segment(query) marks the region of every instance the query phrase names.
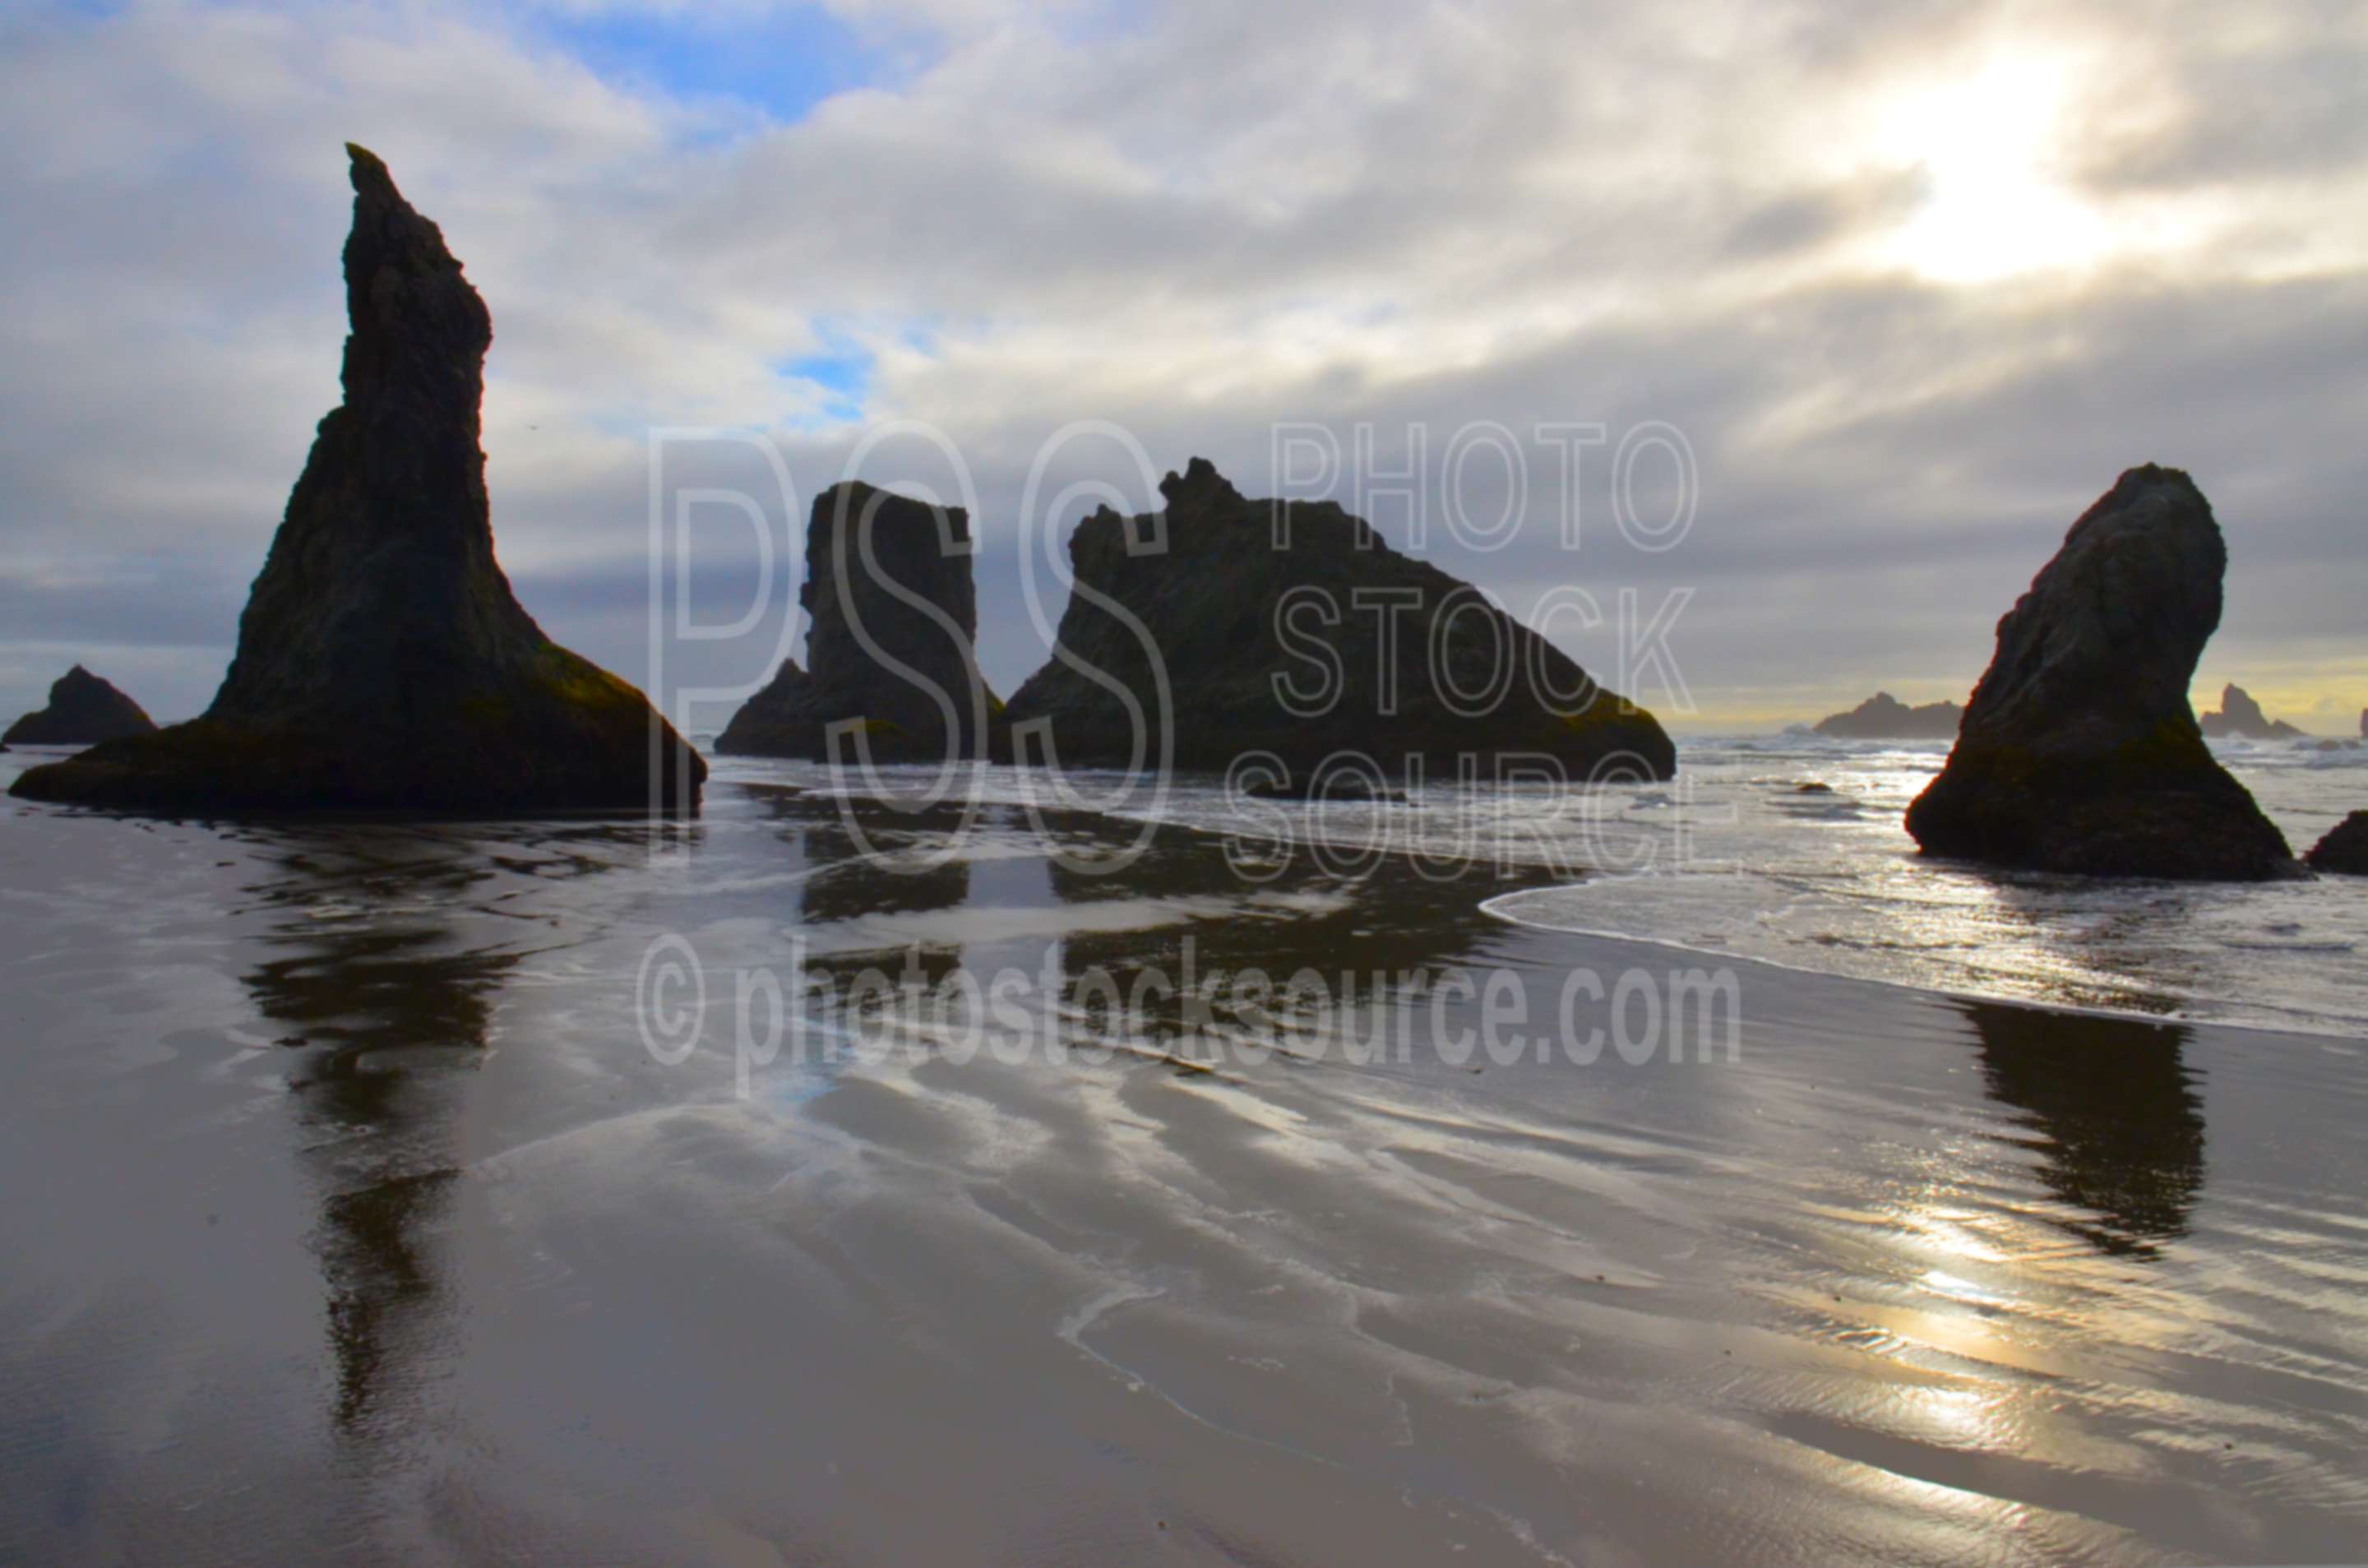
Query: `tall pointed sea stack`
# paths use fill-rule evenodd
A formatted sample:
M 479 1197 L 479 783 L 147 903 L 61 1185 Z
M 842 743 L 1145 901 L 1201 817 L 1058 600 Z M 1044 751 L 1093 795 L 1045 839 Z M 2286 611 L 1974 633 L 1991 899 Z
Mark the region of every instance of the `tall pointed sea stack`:
M 1046 741 L 1063 765 L 1157 766 L 1156 725 L 1163 711 L 1172 722 L 1174 766 L 1221 770 L 1249 753 L 1271 753 L 1300 780 L 1339 753 L 1360 754 L 1393 780 L 1418 758 L 1426 778 L 1453 780 L 1468 758 L 1488 778 L 1501 763 L 1529 771 L 1549 761 L 1572 779 L 1668 778 L 1675 771 L 1675 747 L 1653 716 L 1599 686 L 1565 654 L 1436 566 L 1395 551 L 1362 521 L 1331 502 L 1299 503 L 1279 504 L 1245 499 L 1205 459 L 1162 481 L 1166 511 L 1126 519 L 1106 507 L 1080 523 L 1069 544 L 1076 585 L 1059 629 L 1056 654 L 1014 694 L 1006 714 L 1012 743 L 1037 760 Z
M 978 673 L 973 647 L 976 610 L 969 522 L 962 508 L 938 507 L 859 482 L 845 482 L 816 496 L 807 530 L 807 576 L 799 598 L 808 619 L 809 671 L 787 660 L 768 686 L 742 706 L 715 743 L 718 752 L 828 760 L 831 725 L 860 724 L 867 751 L 875 760 L 925 763 L 985 756 L 985 732 L 1002 707 Z
M 12 792 L 31 798 L 154 811 L 521 811 L 695 806 L 705 766 L 634 687 L 550 641 L 518 602 L 495 557 L 478 426 L 489 314 L 436 227 L 404 200 L 377 156 L 349 144 L 354 223 L 343 255 L 350 328 L 343 362 L 344 403 L 325 416 L 241 620 L 236 656 L 211 706 L 200 719 L 25 773 Z
M 1906 825 L 1926 852 L 2027 868 L 2092 874 L 2208 880 L 2263 880 L 2296 872 L 2284 837 L 2207 749 L 2186 696 L 2197 662 L 2220 620 L 2226 548 L 2208 503 L 2185 472 L 2149 465 L 2130 470 L 2073 525 L 2062 549 L 1998 625 L 1995 659 L 1971 699 L 1947 766 L 1909 808 Z

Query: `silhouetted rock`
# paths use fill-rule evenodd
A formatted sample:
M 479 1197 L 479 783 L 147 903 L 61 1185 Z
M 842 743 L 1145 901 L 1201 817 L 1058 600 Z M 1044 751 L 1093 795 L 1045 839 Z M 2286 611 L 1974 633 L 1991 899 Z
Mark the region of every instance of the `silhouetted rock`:
M 716 738 L 713 748 L 718 755 L 746 755 L 812 758 L 824 756 L 823 722 L 813 715 L 812 680 L 795 659 L 785 657 L 768 684 L 744 702 Z
M 51 685 L 47 707 L 18 718 L 0 737 L 0 743 L 42 745 L 91 745 L 110 740 L 155 732 L 156 725 L 134 700 L 107 681 L 76 665 Z
M 551 642 L 517 601 L 495 557 L 479 435 L 483 359 L 492 335 L 488 313 L 434 225 L 404 202 L 378 157 L 349 145 L 354 221 L 344 256 L 350 331 L 344 348 L 344 403 L 325 416 L 240 622 L 237 653 L 211 706 L 199 721 L 110 744 L 20 777 L 13 792 L 32 798 L 142 810 L 214 812 L 487 811 L 695 805 L 706 767 L 633 687 Z
M 1956 734 L 1964 710 L 1957 704 L 1946 700 L 1913 707 L 1901 703 L 1885 692 L 1879 693 L 1848 712 L 1830 715 L 1814 726 L 1816 734 L 1835 738 L 1873 739 L 1949 739 Z
M 808 578 L 802 589 L 810 670 L 787 660 L 768 685 L 741 707 L 716 742 L 718 752 L 826 759 L 828 728 L 835 723 L 858 722 L 868 751 L 876 760 L 929 762 L 984 756 L 985 731 L 1002 707 L 977 672 L 973 645 L 976 614 L 968 517 L 962 508 L 939 508 L 858 482 L 846 482 L 815 497 L 807 535 Z
M 2293 739 L 2304 737 L 2304 732 L 2288 722 L 2269 720 L 2256 700 L 2240 687 L 2230 683 L 2223 688 L 2220 710 L 2201 715 L 2198 722 L 2202 733 L 2208 738 Z
M 2368 811 L 2351 812 L 2304 857 L 2314 869 L 2368 876 Z
M 1247 501 L 1204 460 L 1162 481 L 1166 510 L 1127 519 L 1105 506 L 1079 525 L 1069 544 L 1076 585 L 1060 626 L 1055 655 L 1014 694 L 1008 714 L 1011 742 L 1026 758 L 1051 753 L 1064 765 L 1157 766 L 1161 718 L 1172 719 L 1173 766 L 1221 769 L 1249 752 L 1272 752 L 1297 776 L 1341 750 L 1365 754 L 1398 778 L 1410 757 L 1422 757 L 1428 777 L 1453 778 L 1462 755 L 1474 755 L 1485 778 L 1502 757 L 1548 758 L 1569 777 L 1668 778 L 1675 770 L 1675 747 L 1652 716 L 1598 686 L 1569 658 L 1434 565 L 1399 554 L 1337 504 Z M 1141 732 L 1114 684 L 1139 706 Z M 1288 637 L 1278 631 L 1278 612 L 1291 606 Z M 1277 683 L 1289 682 L 1295 704 L 1286 705 Z M 1276 542 L 1277 506 L 1287 532 Z
M 2184 472 L 2149 465 L 2131 470 L 2074 524 L 2060 551 L 1998 625 L 1996 656 L 1974 694 L 1946 767 L 1909 808 L 1906 826 L 1927 852 L 2013 866 L 2104 875 L 2251 881 L 2294 873 L 2283 836 L 2206 748 L 2185 695 L 2197 661 L 2220 619 L 2226 549 L 2208 503 Z

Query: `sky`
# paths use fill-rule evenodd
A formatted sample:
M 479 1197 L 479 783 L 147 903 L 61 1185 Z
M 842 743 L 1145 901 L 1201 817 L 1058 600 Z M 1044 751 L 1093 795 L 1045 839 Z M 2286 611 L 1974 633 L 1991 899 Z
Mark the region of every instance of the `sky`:
M 1997 620 L 2120 470 L 2149 460 L 2189 469 L 2214 504 L 2231 548 L 2225 619 L 2195 679 L 2199 699 L 2234 680 L 2306 730 L 2353 734 L 2368 696 L 2361 598 L 2368 437 L 2368 6 L 2301 1 L 1951 5 L 1872 0 L 1057 3 L 970 0 L 50 5 L 0 3 L 0 712 L 22 711 L 80 660 L 169 720 L 204 709 L 317 420 L 337 402 L 348 139 L 373 148 L 445 236 L 493 312 L 484 429 L 498 552 L 522 600 L 553 638 L 720 722 L 795 641 L 803 507 L 849 472 L 973 507 L 984 666 L 1006 693 L 1042 660 L 1063 598 L 1066 530 L 1098 499 L 1150 510 L 1157 474 L 1205 454 L 1247 494 L 1328 494 L 1501 600 L 1679 730 L 1766 729 L 1852 705 L 1880 686 L 1910 701 L 1964 697 L 1989 657 Z

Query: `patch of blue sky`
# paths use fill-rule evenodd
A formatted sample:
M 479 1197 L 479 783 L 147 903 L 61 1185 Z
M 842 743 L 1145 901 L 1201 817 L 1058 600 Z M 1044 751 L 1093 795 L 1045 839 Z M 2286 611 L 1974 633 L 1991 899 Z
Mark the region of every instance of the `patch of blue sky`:
M 787 380 L 807 382 L 818 392 L 815 407 L 816 424 L 850 423 L 861 419 L 876 361 L 871 351 L 847 339 L 825 334 L 822 350 L 783 361 L 773 367 L 776 374 Z
M 726 100 L 750 108 L 780 123 L 795 123 L 829 97 L 881 78 L 888 62 L 851 28 L 816 5 L 596 9 L 574 14 L 537 13 L 534 31 L 579 60 L 607 81 L 680 100 Z

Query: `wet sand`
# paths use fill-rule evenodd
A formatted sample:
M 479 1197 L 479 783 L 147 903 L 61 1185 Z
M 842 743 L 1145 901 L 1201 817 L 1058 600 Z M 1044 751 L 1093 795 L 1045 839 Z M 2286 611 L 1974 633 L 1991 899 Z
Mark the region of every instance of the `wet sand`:
M 1428 882 L 1403 861 L 1245 886 L 1208 838 L 1172 830 L 1122 879 L 1064 870 L 1008 812 L 959 859 L 911 877 L 868 865 L 828 800 L 726 782 L 655 859 L 642 830 L 587 823 L 210 828 L 10 808 L 0 824 L 10 1047 L 0 1054 L 0 1560 L 34 1562 L 1126 1563 L 2320 1562 L 2368 1559 L 2368 1250 L 2359 1042 L 2038 1011 L 1739 964 L 1742 1029 L 1733 1059 L 1450 1062 L 1429 1048 L 1352 1062 L 1287 1009 L 1215 1011 L 1218 1033 L 1283 1049 L 1202 1072 L 1161 1060 L 1183 1017 L 1157 1015 L 1102 1053 L 964 1054 L 890 1002 L 855 1020 L 885 1048 L 759 1070 L 741 1100 L 727 1029 L 712 1027 L 677 1066 L 655 1062 L 633 1021 L 643 953 L 671 931 L 700 955 L 716 1026 L 739 972 L 787 971 L 794 940 L 825 978 L 919 951 L 928 971 L 1136 971 L 1239 966 L 1508 975 L 1542 1017 L 1575 967 L 1668 969 L 1668 949 L 1513 927 L 1476 909 L 1501 884 Z M 1475 1021 L 1477 995 L 1436 1009 L 1384 995 L 1378 1007 L 1421 1040 Z M 926 851 L 944 824 L 871 811 L 867 832 Z M 1079 815 L 1057 823 L 1066 850 L 1104 846 L 1133 827 Z M 1105 1036 L 1090 1007 L 1062 1019 L 1070 1044 Z

